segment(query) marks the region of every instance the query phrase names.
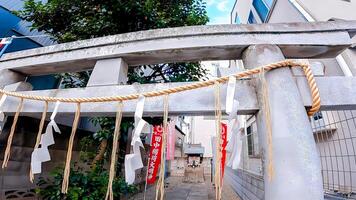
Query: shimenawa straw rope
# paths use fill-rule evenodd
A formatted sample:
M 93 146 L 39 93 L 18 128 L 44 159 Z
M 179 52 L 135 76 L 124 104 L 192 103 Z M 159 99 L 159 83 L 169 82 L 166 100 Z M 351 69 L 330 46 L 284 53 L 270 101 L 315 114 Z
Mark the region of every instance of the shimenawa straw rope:
M 304 64 L 289 60 L 279 62 L 270 64 L 257 68 L 240 72 L 236 74 L 200 82 L 198 82 L 187 85 L 156 91 L 147 92 L 141 94 L 146 97 L 151 97 L 162 96 L 168 94 L 176 93 L 184 91 L 207 87 L 212 85 L 216 82 L 223 83 L 227 82 L 230 76 L 234 76 L 237 78 L 241 78 L 253 75 L 259 73 L 263 70 L 268 71 L 274 69 L 285 67 L 302 67 L 307 78 L 308 84 L 311 91 L 312 97 L 312 106 L 308 113 L 309 116 L 318 111 L 320 107 L 320 98 L 318 89 L 316 85 L 314 77 L 310 68 L 308 64 Z M 101 102 L 120 101 L 124 101 L 138 99 L 140 94 L 135 94 L 120 96 L 96 97 L 69 98 L 52 97 L 29 95 L 17 92 L 12 92 L 0 89 L 0 93 L 7 94 L 5 95 L 27 99 L 53 102 L 57 101 L 71 103 L 78 103 Z
M 36 100 L 40 101 L 51 102 L 57 101 L 71 103 L 77 103 L 77 108 L 73 124 L 72 132 L 70 137 L 64 173 L 64 177 L 62 185 L 62 192 L 66 194 L 69 182 L 70 164 L 74 139 L 79 120 L 80 112 L 80 103 L 97 102 L 124 101 L 138 99 L 140 94 L 135 94 L 120 96 L 98 97 L 68 98 L 52 97 L 29 95 L 17 92 L 11 92 L 0 89 L 0 93 L 20 98 L 20 103 L 15 114 L 13 123 L 10 132 L 8 140 L 3 163 L 2 168 L 6 167 L 9 159 L 12 141 L 16 127 L 16 124 L 20 113 L 23 107 L 23 103 L 24 99 Z M 236 78 L 240 78 L 270 70 L 285 67 L 302 67 L 307 79 L 308 84 L 311 91 L 312 101 L 312 106 L 306 113 L 311 116 L 320 109 L 320 95 L 313 75 L 309 65 L 299 63 L 289 60 L 279 62 L 270 64 L 257 68 L 249 70 L 232 75 Z M 153 97 L 165 95 L 164 113 L 165 117 L 164 131 L 163 132 L 162 159 L 165 159 L 165 140 L 168 112 L 168 95 L 171 94 L 215 85 L 216 87 L 215 95 L 219 94 L 220 90 L 218 84 L 227 82 L 231 75 L 206 81 L 198 82 L 187 85 L 161 90 L 143 93 L 142 95 L 146 97 Z M 221 182 L 220 178 L 221 140 L 220 134 L 221 132 L 221 112 L 220 99 L 215 96 L 215 102 L 217 122 L 217 137 L 218 135 L 217 150 L 216 169 L 220 172 L 216 174 L 216 181 L 215 181 L 217 189 L 216 198 L 220 200 L 221 198 Z M 160 174 L 159 189 L 161 192 L 161 199 L 163 199 L 164 193 L 164 160 L 162 161 Z

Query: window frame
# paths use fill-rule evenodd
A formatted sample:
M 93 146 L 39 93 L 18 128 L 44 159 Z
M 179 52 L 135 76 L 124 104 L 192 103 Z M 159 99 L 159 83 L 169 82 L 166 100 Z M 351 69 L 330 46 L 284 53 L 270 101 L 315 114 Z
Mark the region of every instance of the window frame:
M 253 10 L 251 10 L 248 17 L 248 24 L 257 24 L 257 21 L 252 11 Z
M 266 22 L 267 19 L 270 12 L 271 8 L 264 0 L 253 0 L 252 3 L 252 5 L 259 17 L 263 23 Z M 272 4 L 273 6 L 273 2 L 272 0 Z M 264 7 L 261 7 L 262 6 Z
M 250 118 L 246 120 L 245 134 L 246 138 L 247 152 L 247 154 L 249 158 L 257 158 L 257 159 L 261 158 L 260 150 L 260 146 L 258 138 L 258 134 L 256 118 L 255 116 L 251 116 Z

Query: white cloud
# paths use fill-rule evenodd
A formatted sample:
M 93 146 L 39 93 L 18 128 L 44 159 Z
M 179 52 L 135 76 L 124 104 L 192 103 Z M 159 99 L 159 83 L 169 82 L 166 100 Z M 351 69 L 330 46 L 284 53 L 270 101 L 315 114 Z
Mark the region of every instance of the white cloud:
M 223 0 L 218 3 L 217 4 L 217 8 L 218 10 L 223 12 L 228 10 L 227 6 L 228 2 L 228 0 Z
M 214 17 L 210 19 L 209 24 L 230 24 L 230 14 L 226 14 L 228 15 L 225 15 Z

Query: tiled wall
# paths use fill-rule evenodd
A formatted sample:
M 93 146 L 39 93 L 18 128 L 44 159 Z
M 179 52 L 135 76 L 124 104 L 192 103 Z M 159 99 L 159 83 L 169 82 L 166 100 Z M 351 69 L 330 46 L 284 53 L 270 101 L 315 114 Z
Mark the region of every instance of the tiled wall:
M 229 183 L 234 190 L 240 197 L 243 200 L 264 200 L 264 181 L 262 176 L 251 173 L 247 171 L 244 171 L 240 169 L 236 170 L 234 170 L 226 166 L 225 171 L 225 175 L 224 177 L 225 181 L 229 182 Z

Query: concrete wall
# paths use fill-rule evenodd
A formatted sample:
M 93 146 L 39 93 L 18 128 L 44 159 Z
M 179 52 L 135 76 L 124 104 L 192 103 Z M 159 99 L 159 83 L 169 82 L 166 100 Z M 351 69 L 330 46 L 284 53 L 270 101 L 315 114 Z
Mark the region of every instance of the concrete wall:
M 289 0 L 277 0 L 279 1 L 275 1 L 275 4 L 273 10 L 271 11 L 270 16 L 267 22 L 268 23 L 275 23 L 298 22 L 306 22 L 307 20 L 302 14 L 301 12 L 297 10 Z M 343 76 L 344 74 L 336 60 L 337 59 L 310 59 L 310 61 L 318 61 L 323 63 L 325 67 L 325 75 L 328 76 Z M 307 1 L 310 2 L 318 2 L 319 6 L 312 9 L 310 14 L 315 13 L 313 12 L 318 12 L 321 10 L 335 10 L 333 9 L 326 9 L 325 5 L 321 6 L 321 1 Z M 349 65 L 351 69 L 351 67 L 353 65 Z M 326 21 L 324 20 L 319 20 L 322 21 Z
M 251 12 L 249 12 L 252 6 L 252 0 L 237 0 L 232 10 L 231 21 L 233 23 L 234 23 L 236 15 L 238 15 L 242 24 L 246 24 L 248 20 L 249 14 Z
M 234 170 L 226 166 L 225 171 L 225 181 L 230 182 L 231 186 L 240 197 L 241 199 L 246 200 L 244 199 L 251 200 L 263 200 L 264 198 L 264 184 L 263 177 L 243 170 L 242 169 Z
M 30 183 L 29 178 L 29 174 L 31 154 L 33 150 L 38 129 L 39 120 L 27 117 L 20 117 L 17 123 L 17 127 L 11 148 L 10 161 L 9 159 L 8 167 L 3 170 L 0 170 L 0 199 L 8 199 L 4 196 L 10 191 L 16 196 L 17 191 L 23 191 L 31 193 L 32 189 L 36 188 L 35 184 Z M 67 149 L 68 139 L 71 131 L 70 127 L 58 125 L 62 133 L 58 134 L 54 133 L 55 140 L 55 144 L 49 147 L 51 157 L 52 161 L 43 163 L 42 168 L 42 174 L 34 176 L 36 177 L 47 177 L 49 172 L 56 167 L 64 165 Z M 9 117 L 0 136 L 0 162 L 2 162 L 10 127 L 12 124 L 12 119 Z M 79 142 L 82 137 L 88 135 L 89 133 L 78 129 L 74 143 L 72 160 L 80 160 L 79 149 Z M 22 199 L 20 195 L 18 199 Z
M 184 175 L 185 169 L 187 166 L 187 157 L 181 157 L 179 158 L 175 158 L 175 160 L 170 161 L 170 175 L 172 176 L 183 177 Z M 207 176 L 211 176 L 211 159 L 209 158 L 203 158 L 203 160 L 201 164 L 202 169 L 203 167 L 204 172 L 204 176 L 209 177 Z
M 267 19 L 266 23 L 279 23 L 302 22 L 307 22 L 307 20 L 299 10 L 288 0 L 275 0 L 274 6 L 271 10 Z M 338 13 L 345 9 L 339 8 L 343 6 L 346 10 L 350 7 L 354 6 L 355 3 L 350 3 L 341 1 L 334 1 L 338 8 L 337 12 L 330 1 L 325 5 L 320 6 L 322 0 L 314 1 L 309 1 L 305 0 L 302 2 L 309 2 L 308 4 L 310 9 L 306 10 L 313 16 L 314 13 L 321 13 L 327 10 L 332 10 L 334 11 L 329 13 L 330 18 L 326 19 L 327 18 L 320 19 L 316 18 L 315 20 L 320 21 L 326 21 L 334 16 L 333 12 Z M 241 24 L 247 23 L 248 15 L 251 10 L 254 14 L 258 23 L 261 23 L 255 10 L 252 5 L 252 1 L 237 1 L 232 11 L 231 16 L 232 20 L 236 15 L 247 16 L 246 20 L 241 20 Z M 338 62 L 333 58 L 328 59 L 313 59 L 310 61 L 318 61 L 323 63 L 325 67 L 325 76 L 341 76 L 345 75 L 341 69 Z M 356 75 L 355 56 L 354 50 L 346 50 L 342 55 L 353 74 Z M 353 19 L 356 12 L 344 14 L 349 19 Z M 235 61 L 230 62 L 230 67 L 234 67 L 239 66 Z M 334 9 L 327 9 L 326 5 L 328 6 Z M 231 23 L 234 23 L 233 19 Z M 319 5 L 316 7 L 312 6 Z
M 179 158 L 175 158 L 175 160 L 170 161 L 170 175 L 173 176 L 183 177 L 184 175 L 185 167 L 187 162 L 187 158 L 185 157 L 181 157 Z
M 294 22 L 305 22 L 306 20 L 300 13 L 297 9 L 295 9 L 293 5 L 288 1 L 290 0 L 276 0 L 275 3 L 274 7 L 268 19 L 267 18 L 267 23 L 275 23 Z
M 356 49 L 355 47 L 352 49 L 347 50 L 343 53 L 343 57 L 348 65 L 349 65 L 351 71 L 354 76 L 356 75 Z M 354 44 L 356 44 L 356 36 L 352 38 L 354 39 L 353 40 Z
M 255 116 L 249 117 L 246 116 L 246 120 L 245 118 L 246 124 L 245 130 L 242 134 L 241 138 L 243 142 L 242 143 L 242 160 L 240 166 L 240 168 L 253 174 L 258 175 L 263 175 L 262 170 L 263 172 L 262 165 L 261 154 L 260 150 L 261 150 L 258 137 L 258 132 L 257 127 L 256 120 Z M 248 143 L 246 133 L 246 128 L 248 127 L 251 126 L 252 128 L 252 132 L 251 136 L 253 139 L 253 147 L 255 152 L 254 155 L 249 155 L 248 152 Z
M 193 117 L 191 128 L 192 127 L 191 133 L 192 135 L 192 144 L 200 144 L 204 147 L 205 151 L 203 156 L 206 157 L 212 157 L 212 139 L 216 134 L 215 121 L 214 117 L 200 116 L 195 116 L 197 117 Z M 222 121 L 225 123 L 228 121 L 224 120 Z
M 336 18 L 346 20 L 355 20 L 356 18 L 356 1 L 352 0 L 349 1 L 345 0 L 296 0 L 303 8 L 309 12 L 312 17 L 316 19 L 316 21 L 327 21 L 332 18 Z

